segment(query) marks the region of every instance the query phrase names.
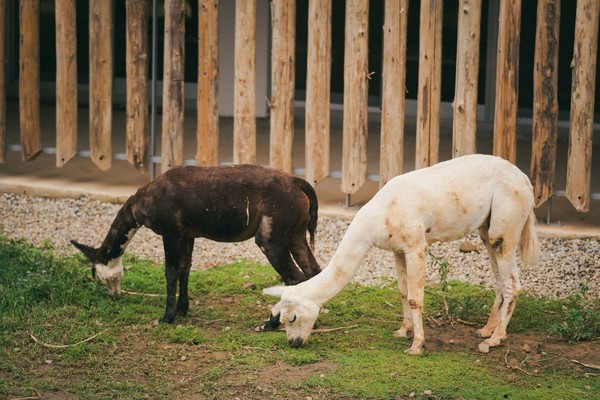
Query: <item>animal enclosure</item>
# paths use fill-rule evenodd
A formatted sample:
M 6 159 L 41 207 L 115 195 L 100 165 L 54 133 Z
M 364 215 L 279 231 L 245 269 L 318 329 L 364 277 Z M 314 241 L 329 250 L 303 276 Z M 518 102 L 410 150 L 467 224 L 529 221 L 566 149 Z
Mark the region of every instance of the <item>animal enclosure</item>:
M 41 152 L 56 154 L 56 167 L 63 167 L 72 157 L 87 156 L 102 170 L 110 169 L 114 158 L 127 159 L 134 169 L 146 170 L 160 164 L 162 171 L 184 163 L 206 166 L 234 162 L 256 163 L 257 157 L 257 0 L 218 1 L 132 0 L 125 1 L 126 41 L 126 130 L 113 133 L 114 86 L 115 77 L 113 28 L 117 4 L 111 1 L 90 1 L 87 25 L 89 34 L 88 53 L 78 53 L 77 32 L 82 26 L 76 12 L 83 5 L 73 0 L 0 0 L 0 60 L 7 57 L 8 32 L 18 32 L 18 59 L 19 143 L 6 143 L 6 65 L 0 62 L 0 162 L 5 160 L 6 151 L 21 151 L 23 161 L 33 161 Z M 386 0 L 383 4 L 383 24 L 378 28 L 369 12 L 371 1 L 347 0 L 344 7 L 343 106 L 343 146 L 338 150 L 331 147 L 331 91 L 332 73 L 332 56 L 337 49 L 332 46 L 334 0 L 309 0 L 306 21 L 296 17 L 301 3 L 294 0 L 271 0 L 270 5 L 269 64 L 269 165 L 300 175 L 314 185 L 329 177 L 341 178 L 341 191 L 352 196 L 370 179 L 383 183 L 403 172 L 404 159 L 415 157 L 415 169 L 431 165 L 440 161 L 441 89 L 444 42 L 456 42 L 456 71 L 452 109 L 452 157 L 479 152 L 478 139 L 478 87 L 484 14 L 481 0 L 456 0 L 456 4 L 439 0 Z M 591 200 L 600 198 L 592 189 L 592 158 L 600 3 L 595 0 L 577 0 L 572 42 L 560 42 L 561 0 L 538 0 L 537 5 L 533 83 L 530 138 L 532 148 L 529 175 L 534 186 L 536 208 L 555 196 L 566 196 L 577 211 L 590 211 Z M 487 38 L 496 46 L 496 59 L 486 67 L 495 73 L 490 81 L 493 88 L 493 153 L 516 163 L 520 80 L 519 71 L 521 35 L 522 15 L 522 0 L 493 0 L 488 8 L 497 7 L 496 34 Z M 219 41 L 224 29 L 218 16 L 226 8 L 235 8 L 235 18 L 226 32 L 234 37 L 233 160 L 219 159 L 219 58 Z M 43 148 L 41 139 L 40 106 L 40 73 L 45 67 L 39 53 L 47 40 L 40 32 L 40 9 L 52 3 L 54 8 L 56 51 L 56 146 Z M 573 50 L 569 135 L 565 191 L 556 189 L 559 120 L 558 95 L 558 59 L 559 51 Z M 185 52 L 186 25 L 193 19 L 197 25 L 198 61 L 191 60 L 197 71 L 196 150 L 193 161 L 184 158 L 185 66 L 191 64 Z M 409 8 L 419 12 L 418 36 L 419 40 L 414 150 L 406 145 L 407 34 Z M 292 167 L 295 110 L 299 102 L 295 90 L 297 64 L 306 64 L 304 160 L 302 168 Z M 79 148 L 77 110 L 83 100 L 78 95 L 78 64 L 83 58 L 89 65 L 89 149 Z M 380 140 L 379 171 L 375 175 L 367 173 L 369 122 L 376 113 Z M 380 69 L 369 65 L 369 35 L 375 28 L 381 32 L 383 47 Z M 450 7 L 457 7 L 457 38 L 442 38 L 443 14 Z M 295 50 L 300 22 L 308 32 L 306 60 L 297 60 Z M 369 86 L 377 74 L 381 77 L 381 104 L 369 107 Z M 125 135 L 125 155 L 113 152 L 114 135 Z M 341 171 L 332 170 L 330 152 L 341 152 Z M 158 114 L 158 80 L 162 80 L 162 115 Z M 163 37 L 162 55 L 157 52 L 157 36 Z M 162 77 L 157 76 L 158 61 L 162 59 Z M 153 152 L 157 142 L 161 143 L 160 155 Z M 155 136 L 158 123 L 162 128 L 161 138 Z

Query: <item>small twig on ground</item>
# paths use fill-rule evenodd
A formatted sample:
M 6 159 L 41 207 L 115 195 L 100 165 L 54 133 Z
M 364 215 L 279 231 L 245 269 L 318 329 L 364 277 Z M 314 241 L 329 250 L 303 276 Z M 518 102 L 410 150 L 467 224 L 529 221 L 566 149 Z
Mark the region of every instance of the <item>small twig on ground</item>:
M 577 364 L 581 365 L 587 368 L 600 370 L 600 366 L 599 365 L 591 364 L 584 363 L 574 359 L 571 359 L 570 361 Z
M 320 333 L 337 331 L 342 330 L 355 328 L 359 326 L 360 325 L 352 325 L 350 326 L 340 327 L 336 328 L 332 328 L 314 329 L 311 331 L 314 333 Z
M 37 396 L 24 397 L 16 398 L 12 398 L 9 400 L 33 400 L 42 399 L 42 397 L 40 393 L 38 391 L 34 389 L 35 393 L 36 391 Z
M 436 320 L 433 316 L 429 316 L 428 319 L 429 319 L 433 322 L 439 327 L 440 327 L 444 324 Z
M 333 328 L 324 328 L 314 329 L 310 332 L 315 333 L 321 333 L 337 331 L 346 329 L 350 329 L 360 326 L 358 325 L 352 325 L 350 326 L 341 327 Z M 286 331 L 285 327 L 281 327 L 277 329 L 279 330 L 277 331 Z
M 529 376 L 537 376 L 525 370 L 518 366 L 510 364 L 508 360 L 508 356 L 510 352 L 510 350 L 508 347 L 507 350 L 505 354 L 505 364 L 507 368 L 511 369 L 515 369 L 520 371 L 524 373 Z
M 456 321 L 464 325 L 471 326 L 477 326 L 477 323 L 473 322 L 466 321 L 459 318 L 456 318 Z
M 125 294 L 134 295 L 139 295 L 147 297 L 160 297 L 163 296 L 159 294 L 147 293 L 143 293 L 139 292 L 122 290 L 121 292 Z
M 18 398 L 12 398 L 9 400 L 33 400 L 42 399 L 42 397 L 40 393 L 36 390 L 34 389 L 35 393 L 36 391 L 37 396 L 24 397 Z
M 94 339 L 98 336 L 106 331 L 108 329 L 104 329 L 104 330 L 86 339 L 79 341 L 79 342 L 67 345 L 62 345 L 50 344 L 42 342 L 32 334 L 31 333 L 29 334 L 36 344 L 38 344 L 44 347 L 51 348 L 59 349 L 72 347 L 83 343 L 88 342 Z
M 274 351 L 273 350 L 272 348 L 252 347 L 254 346 L 243 346 L 242 348 L 245 350 L 260 350 L 265 351 L 270 353 Z
M 385 304 L 393 308 L 395 308 L 395 305 L 391 303 L 386 301 Z

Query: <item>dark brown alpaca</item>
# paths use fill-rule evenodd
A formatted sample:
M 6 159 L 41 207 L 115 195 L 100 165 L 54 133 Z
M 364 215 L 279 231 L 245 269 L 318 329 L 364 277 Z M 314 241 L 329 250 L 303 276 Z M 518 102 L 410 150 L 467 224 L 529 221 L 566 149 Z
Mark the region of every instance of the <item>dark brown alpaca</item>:
M 92 274 L 107 286 L 109 295 L 117 297 L 121 294 L 120 284 L 123 271 L 121 257 L 134 234 L 141 226 L 145 226 L 163 237 L 167 290 L 166 311 L 160 322 L 172 323 L 176 314 L 185 315 L 189 309 L 188 292 L 188 280 L 195 237 L 202 237 L 221 242 L 239 242 L 255 237 L 255 241 L 287 286 L 297 284 L 318 274 L 321 270 L 311 251 L 317 224 L 318 203 L 314 190 L 307 182 L 278 170 L 254 165 L 235 165 L 231 166 L 205 168 L 192 166 L 176 167 L 141 188 L 127 200 L 118 213 L 100 248 L 95 248 L 71 241 L 74 246 L 81 251 L 92 261 Z M 306 231 L 310 234 L 311 247 L 307 244 Z M 179 281 L 179 296 L 176 303 L 176 294 Z

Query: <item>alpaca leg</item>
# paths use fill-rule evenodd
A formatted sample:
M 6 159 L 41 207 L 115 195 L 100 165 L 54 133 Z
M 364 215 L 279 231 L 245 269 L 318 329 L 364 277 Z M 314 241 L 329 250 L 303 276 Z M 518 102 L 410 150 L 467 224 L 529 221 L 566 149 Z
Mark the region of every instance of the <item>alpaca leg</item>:
M 520 286 L 516 264 L 516 250 L 511 251 L 505 251 L 506 254 L 498 254 L 498 268 L 503 290 L 502 295 L 502 304 L 498 312 L 498 320 L 495 328 L 490 338 L 486 339 L 484 343 L 491 347 L 499 346 L 506 337 L 506 329 L 515 307 Z
M 492 247 L 489 241 L 488 229 L 487 226 L 479 229 L 480 236 L 488 252 L 492 271 L 495 278 L 495 288 L 496 294 L 494 302 L 491 308 L 490 314 L 486 325 L 482 328 L 473 332 L 473 336 L 483 338 L 487 338 L 491 336 L 497 324 L 499 310 L 502 305 L 503 299 L 503 289 L 500 276 L 498 270 L 498 266 L 496 257 L 496 253 Z
M 280 275 L 286 285 L 294 285 L 306 280 L 304 275 L 294 262 L 291 256 L 289 242 L 285 236 L 274 236 L 264 237 L 259 230 L 255 239 L 258 246 L 265 255 L 273 267 Z
M 166 302 L 166 306 L 164 316 L 160 319 L 159 323 L 173 323 L 176 313 L 176 300 L 177 284 L 180 274 L 179 270 L 180 266 L 180 249 L 178 245 L 179 241 L 177 238 L 167 237 L 163 237 L 163 242 L 165 254 L 165 271 L 167 295 Z
M 407 276 L 405 253 L 398 252 L 394 252 L 397 272 L 399 290 L 401 295 L 403 310 L 403 319 L 399 330 L 394 333 L 394 336 L 399 337 L 407 338 L 413 329 L 412 313 L 408 301 Z
M 176 312 L 177 315 L 187 315 L 189 308 L 188 286 L 194 242 L 194 238 L 185 238 L 180 241 L 180 257 L 179 280 L 179 293 Z
M 321 272 L 321 269 L 313 254 L 311 249 L 308 244 L 304 229 L 300 234 L 295 235 L 292 239 L 291 251 L 292 255 L 298 266 L 303 272 L 306 278 L 309 279 Z
M 425 268 L 425 249 L 405 253 L 407 276 L 406 285 L 407 283 L 408 304 L 412 316 L 414 336 L 412 346 L 404 352 L 413 355 L 421 354 L 425 339 L 424 334 L 423 319 L 422 317 L 424 302 Z

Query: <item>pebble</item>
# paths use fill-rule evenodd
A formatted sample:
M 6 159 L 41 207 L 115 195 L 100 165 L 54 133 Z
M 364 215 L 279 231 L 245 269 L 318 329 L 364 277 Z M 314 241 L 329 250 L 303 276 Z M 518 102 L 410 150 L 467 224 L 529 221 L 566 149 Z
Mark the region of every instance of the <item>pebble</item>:
M 57 199 L 2 193 L 0 197 L 0 232 L 6 237 L 13 239 L 22 239 L 36 246 L 52 243 L 59 253 L 72 254 L 76 251 L 68 242 L 72 239 L 97 247 L 102 241 L 121 206 L 84 197 L 76 199 Z M 540 239 L 542 250 L 539 264 L 534 267 L 520 268 L 520 278 L 524 292 L 537 296 L 564 298 L 570 295 L 581 293 L 582 287 L 594 298 L 600 297 L 600 241 L 593 239 L 552 239 Z M 429 249 L 436 258 L 448 260 L 450 266 L 449 279 L 494 287 L 494 280 L 486 251 L 464 253 L 459 250 L 462 240 L 432 244 Z M 269 263 L 252 239 L 241 243 L 219 243 L 204 239 L 196 239 L 192 264 L 192 269 L 204 269 L 233 262 L 240 259 L 249 259 L 264 263 Z M 366 285 L 391 286 L 396 276 L 394 258 L 391 252 L 373 248 L 354 278 L 353 282 Z M 319 216 L 314 255 L 323 269 L 333 255 L 351 221 L 345 217 L 331 217 Z M 131 242 L 126 251 L 140 258 L 153 260 L 160 263 L 165 262 L 161 237 L 146 228 L 141 228 Z M 431 258 L 427 257 L 427 284 L 439 283 L 439 273 L 432 265 Z M 471 235 L 466 238 L 475 248 L 485 249 L 478 235 Z

